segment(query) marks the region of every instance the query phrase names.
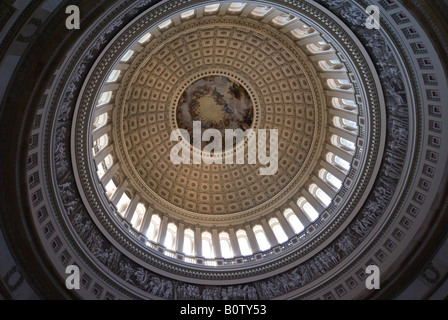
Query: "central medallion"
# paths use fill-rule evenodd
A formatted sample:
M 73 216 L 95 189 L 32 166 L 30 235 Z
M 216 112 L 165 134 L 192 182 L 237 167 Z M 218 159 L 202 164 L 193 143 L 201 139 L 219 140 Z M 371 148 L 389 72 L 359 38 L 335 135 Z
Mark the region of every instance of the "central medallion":
M 224 76 L 216 76 L 203 77 L 189 85 L 180 97 L 177 106 L 177 124 L 180 129 L 184 129 L 188 131 L 191 137 L 193 137 L 193 121 L 200 121 L 202 131 L 209 129 L 218 129 L 224 137 L 225 129 L 240 129 L 244 131 L 251 128 L 254 120 L 254 110 L 252 101 L 246 89 L 239 83 Z

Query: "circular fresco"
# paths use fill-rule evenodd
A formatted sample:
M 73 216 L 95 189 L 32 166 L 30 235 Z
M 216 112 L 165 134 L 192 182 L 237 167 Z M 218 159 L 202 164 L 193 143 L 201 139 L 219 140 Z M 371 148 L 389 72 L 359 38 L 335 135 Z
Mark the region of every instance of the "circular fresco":
M 180 98 L 177 105 L 177 123 L 179 128 L 187 130 L 190 135 L 191 143 L 193 138 L 193 126 L 196 121 L 201 128 L 201 133 L 208 129 L 218 129 L 223 137 L 226 129 L 240 129 L 244 131 L 251 128 L 254 120 L 254 110 L 252 101 L 247 91 L 240 83 L 223 76 L 207 76 L 196 81 L 189 85 Z

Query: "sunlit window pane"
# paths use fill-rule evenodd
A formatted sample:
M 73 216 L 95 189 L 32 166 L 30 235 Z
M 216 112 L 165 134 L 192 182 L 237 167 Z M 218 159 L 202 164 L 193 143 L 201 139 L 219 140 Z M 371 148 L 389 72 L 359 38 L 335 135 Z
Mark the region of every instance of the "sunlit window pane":
M 105 187 L 107 197 L 110 199 L 116 190 L 117 188 L 115 184 L 112 179 L 111 179 L 107 185 Z
M 149 239 L 155 242 L 157 239 L 161 222 L 161 220 L 159 216 L 157 215 L 153 215 L 151 219 L 149 228 L 146 235 L 148 239 Z
M 221 232 L 219 236 L 220 241 L 221 253 L 224 258 L 230 258 L 234 256 L 231 245 L 230 240 L 230 238 L 228 234 L 224 232 Z
M 271 248 L 271 246 L 267 238 L 263 229 L 260 225 L 258 225 L 253 228 L 254 233 L 260 249 L 263 251 L 267 250 Z
M 246 232 L 242 230 L 239 230 L 236 234 L 240 250 L 242 255 L 245 256 L 252 255 L 252 251 L 250 246 Z
M 250 13 L 255 16 L 261 17 L 266 15 L 269 10 L 270 12 L 271 7 L 265 6 L 258 6 Z
M 303 204 L 303 209 L 308 216 L 312 221 L 315 221 L 318 217 L 319 215 L 317 211 L 307 202 Z
M 244 8 L 245 4 L 241 2 L 234 2 L 233 4 L 232 2 L 228 10 L 232 12 L 238 12 L 242 10 Z
M 131 222 L 132 226 L 137 230 L 139 230 L 141 226 L 146 209 L 144 205 L 140 203 L 139 203 L 136 208 L 136 210 L 133 215 Z
M 288 239 L 288 238 L 280 224 L 278 220 L 279 219 L 273 218 L 269 221 L 270 228 L 271 227 L 276 238 L 279 243 L 283 243 L 287 241 Z
M 128 50 L 124 56 L 122 57 L 121 61 L 126 62 L 130 60 L 134 53 L 134 51 L 132 50 Z
M 342 186 L 342 182 L 332 174 L 328 172 L 326 175 L 325 179 L 335 188 L 339 190 Z
M 208 232 L 203 232 L 202 235 L 202 253 L 205 258 L 214 258 L 213 246 L 212 241 L 212 237 L 210 233 Z
M 106 104 L 111 101 L 112 95 L 112 91 L 106 91 L 108 92 L 103 92 L 100 97 L 98 101 L 98 106 Z
M 342 145 L 351 150 L 355 150 L 356 147 L 354 143 L 353 142 L 348 140 L 344 138 L 340 138 L 340 140 L 339 140 L 341 144 Z
M 330 205 L 331 201 L 331 198 L 321 189 L 319 187 L 316 191 L 316 195 L 319 200 L 327 207 Z
M 118 211 L 120 214 L 124 214 L 127 208 L 131 201 L 131 199 L 124 193 L 121 197 L 119 201 L 116 206 Z
M 346 161 L 338 156 L 335 156 L 334 159 L 335 163 L 342 168 L 347 171 L 350 169 L 350 164 Z
M 194 15 L 195 14 L 195 10 L 193 9 L 182 13 L 181 16 L 182 19 L 185 19 Z
M 170 19 L 167 20 L 161 23 L 158 27 L 161 29 L 166 28 L 172 24 L 172 20 Z
M 148 33 L 146 34 L 140 38 L 138 42 L 141 44 L 143 44 L 149 41 L 152 36 L 152 34 L 150 33 Z
M 169 225 L 168 223 L 167 229 L 164 246 L 165 246 L 166 249 L 171 250 L 175 250 L 176 239 L 177 227 L 175 224 L 171 223 Z
M 211 4 L 213 5 L 209 5 L 205 6 L 204 11 L 208 13 L 215 12 L 218 10 L 220 5 L 218 4 Z
M 284 215 L 287 220 L 293 229 L 296 234 L 297 234 L 304 230 L 304 226 L 303 225 L 292 210 L 291 209 L 287 209 L 286 211 L 285 209 Z

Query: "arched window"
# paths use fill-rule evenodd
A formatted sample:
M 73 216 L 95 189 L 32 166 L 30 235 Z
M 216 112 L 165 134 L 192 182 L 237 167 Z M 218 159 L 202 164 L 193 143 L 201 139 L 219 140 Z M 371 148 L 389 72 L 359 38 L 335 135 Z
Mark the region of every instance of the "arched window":
M 314 29 L 306 25 L 304 25 L 300 27 L 292 30 L 291 33 L 294 37 L 299 38 L 299 39 L 305 37 L 314 33 L 315 31 Z
M 100 138 L 95 141 L 93 145 L 94 153 L 95 154 L 106 147 L 108 145 L 109 139 L 108 134 L 104 134 L 104 135 L 100 137 Z
M 219 4 L 211 4 L 213 5 L 209 5 L 205 6 L 204 11 L 206 13 L 210 13 L 217 12 L 220 6 Z
M 310 193 L 322 204 L 326 207 L 328 207 L 331 203 L 332 200 L 331 199 L 324 191 L 315 184 L 312 184 L 309 188 Z
M 159 30 L 160 29 L 168 28 L 172 23 L 172 20 L 170 19 L 169 19 L 165 21 L 160 24 L 159 24 L 158 28 L 159 26 Z
M 344 70 L 344 65 L 338 60 L 322 60 L 318 62 L 320 67 L 323 71 L 339 71 Z
M 292 209 L 286 209 L 283 214 L 293 229 L 296 234 L 297 234 L 303 231 L 304 230 L 304 226 L 303 225 L 300 221 L 295 214 Z
M 107 123 L 108 119 L 108 114 L 109 113 L 105 112 L 100 115 L 96 117 L 95 117 L 93 125 L 93 130 L 97 129 L 103 126 Z
M 333 116 L 333 122 L 335 126 L 346 130 L 354 132 L 358 130 L 358 126 L 356 122 L 343 118 L 335 116 L 334 118 Z
M 307 45 L 307 49 L 312 53 L 319 53 L 331 51 L 332 49 L 331 45 L 322 40 L 318 42 L 310 44 Z
M 331 187 L 336 190 L 339 190 L 342 186 L 342 182 L 332 174 L 326 170 L 325 169 L 321 169 L 319 172 L 319 177 L 326 183 Z
M 355 152 L 356 147 L 355 143 L 354 143 L 351 141 L 344 138 L 340 137 L 336 135 L 332 135 L 331 139 L 331 143 L 336 146 L 346 151 L 353 153 L 354 150 Z
M 272 21 L 275 25 L 282 26 L 286 25 L 288 23 L 293 20 L 294 20 L 294 16 L 291 15 L 286 13 L 283 13 L 273 19 Z
M 157 240 L 158 235 L 161 223 L 161 218 L 157 215 L 153 215 L 151 218 L 150 224 L 146 235 L 148 239 L 153 241 L 154 242 L 158 241 Z
M 287 241 L 288 239 L 288 238 L 279 222 L 277 218 L 273 218 L 269 220 L 269 225 L 273 231 L 273 232 L 279 243 L 283 243 Z
M 181 12 L 181 17 L 182 19 L 186 19 L 191 17 L 195 14 L 195 10 L 193 9 L 191 10 L 186 11 L 182 13 Z
M 173 223 L 169 223 L 167 226 L 167 230 L 166 234 L 165 241 L 164 245 L 166 249 L 171 250 L 175 250 L 176 241 L 177 231 L 177 226 Z
M 127 194 L 125 193 L 124 192 L 116 206 L 119 213 L 122 215 L 125 213 L 131 201 L 131 200 Z
M 253 231 L 257 240 L 259 247 L 262 251 L 263 251 L 267 250 L 271 248 L 271 246 L 261 225 L 257 225 L 253 227 Z
M 114 163 L 113 158 L 111 154 L 110 154 L 106 156 L 104 160 L 103 159 L 105 169 L 108 170 L 112 167 L 113 163 Z
M 271 9 L 271 7 L 259 5 L 256 7 L 255 7 L 251 13 L 253 15 L 257 17 L 262 17 L 266 15 Z
M 107 83 L 112 83 L 118 80 L 119 77 L 121 73 L 121 70 L 113 70 L 110 74 L 107 80 Z
M 238 230 L 236 233 L 237 238 L 240 250 L 242 255 L 245 256 L 252 255 L 253 252 L 252 251 L 246 232 L 243 230 Z
M 327 83 L 330 88 L 332 89 L 341 90 L 345 90 L 347 91 L 352 89 L 353 87 L 349 80 L 339 79 L 327 79 Z
M 124 56 L 123 56 L 121 60 L 122 62 L 126 62 L 130 60 L 134 54 L 134 51 L 132 50 L 128 50 Z
M 234 257 L 234 256 L 230 240 L 230 238 L 229 234 L 225 232 L 221 232 L 219 235 L 220 246 L 222 255 L 225 258 L 230 258 Z
M 105 187 L 107 197 L 110 199 L 112 197 L 115 192 L 117 188 L 114 182 L 113 183 L 113 179 L 111 179 Z
M 136 208 L 131 220 L 131 224 L 136 230 L 140 230 L 140 228 L 142 224 L 143 218 L 146 211 L 146 210 L 145 206 L 141 203 L 139 203 Z
M 343 99 L 339 98 L 332 98 L 332 103 L 335 108 L 353 112 L 353 111 L 357 111 L 357 107 L 355 102 L 352 100 Z
M 184 234 L 184 240 L 183 249 L 183 253 L 187 255 L 192 256 L 194 255 L 194 231 L 191 229 L 185 229 Z
M 145 35 L 140 38 L 138 42 L 141 44 L 144 44 L 148 42 L 152 36 L 152 34 L 150 33 L 146 33 Z
M 101 94 L 99 99 L 97 105 L 98 106 L 104 105 L 110 102 L 112 97 L 112 91 L 106 91 L 108 92 L 104 92 Z
M 347 172 L 350 168 L 350 164 L 345 160 L 336 155 L 332 154 L 334 153 L 328 152 L 326 158 L 328 163 L 332 164 L 335 167 L 340 170 L 344 172 Z
M 233 12 L 238 12 L 242 11 L 246 4 L 241 2 L 233 2 L 235 3 L 231 3 L 230 8 L 229 6 L 228 11 Z
M 108 154 L 105 158 L 97 167 L 97 171 L 99 178 L 102 178 L 107 171 L 112 167 L 113 163 L 113 159 L 112 155 Z
M 212 239 L 212 235 L 208 232 L 203 232 L 201 236 L 202 242 L 202 253 L 205 258 L 214 258 L 214 253 Z
M 302 197 L 298 199 L 297 204 L 308 217 L 311 221 L 315 221 L 319 216 L 319 214 L 309 202 L 303 197 Z

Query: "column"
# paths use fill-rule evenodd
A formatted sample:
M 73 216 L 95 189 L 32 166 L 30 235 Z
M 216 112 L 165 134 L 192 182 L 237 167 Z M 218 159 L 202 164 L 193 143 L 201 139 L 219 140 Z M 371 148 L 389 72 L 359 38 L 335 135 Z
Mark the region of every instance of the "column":
M 246 229 L 246 233 L 248 237 L 249 243 L 251 247 L 253 253 L 259 252 L 261 251 L 252 228 L 250 225 L 246 225 L 245 227 Z
M 318 201 L 316 199 L 313 195 L 306 190 L 303 190 L 302 192 L 304 196 L 311 205 L 319 214 L 320 215 L 325 209 L 322 204 Z
M 111 129 L 111 124 L 104 126 L 97 129 L 93 131 L 92 136 L 93 134 L 93 141 L 95 141 L 97 140 L 105 134 L 109 132 Z
M 196 18 L 198 18 L 198 19 L 203 17 L 204 13 L 204 8 L 206 7 L 202 6 L 198 8 L 196 8 Z
M 350 154 L 337 147 L 327 143 L 325 146 L 325 149 L 329 151 L 338 156 L 344 160 L 350 163 L 352 160 L 353 156 Z
M 195 227 L 195 238 L 194 242 L 195 248 L 195 255 L 198 257 L 202 257 L 202 241 L 201 228 L 199 227 Z
M 234 228 L 230 228 L 229 231 L 230 240 L 233 253 L 235 257 L 237 257 L 242 256 L 238 241 Z
M 263 23 L 268 23 L 275 18 L 281 14 L 282 12 L 276 9 L 275 9 L 270 12 L 268 12 L 266 16 L 260 21 Z
M 338 136 L 346 139 L 354 143 L 356 143 L 357 138 L 357 134 L 356 133 L 341 129 L 341 128 L 330 126 L 329 128 L 329 132 Z
M 219 239 L 218 230 L 216 229 L 212 229 L 212 240 L 215 256 L 215 258 L 219 258 L 217 259 L 223 258 L 221 248 Z
M 288 33 L 295 29 L 296 29 L 302 26 L 303 24 L 303 22 L 299 21 L 291 21 L 285 26 L 280 29 L 281 32 Z
M 125 180 L 124 180 L 117 189 L 114 193 L 111 199 L 112 202 L 116 207 L 117 205 L 125 191 L 128 185 L 128 182 Z
M 295 201 L 290 201 L 289 204 L 291 208 L 297 217 L 304 227 L 305 228 L 307 228 L 310 224 L 311 222 L 307 215 L 304 213 L 296 203 Z
M 332 108 L 329 110 L 331 115 L 337 116 L 349 120 L 356 122 L 358 121 L 358 115 L 355 113 L 340 109 L 336 109 Z
M 281 211 L 276 211 L 275 214 L 282 228 L 289 239 L 296 235 L 293 229 Z
M 119 88 L 119 84 L 117 83 L 109 83 L 105 84 L 102 90 L 104 92 L 117 90 Z
M 176 237 L 176 251 L 183 254 L 184 236 L 184 231 L 185 227 L 183 223 L 179 223 L 178 225 Z
M 112 153 L 112 152 L 114 149 L 113 144 L 109 144 L 109 145 L 102 149 L 97 153 L 95 154 L 94 159 L 96 165 L 98 166 L 105 158 L 107 156 Z
M 329 172 L 337 178 L 342 182 L 345 180 L 346 176 L 345 174 L 335 167 L 326 161 L 322 160 L 321 159 L 320 164 L 323 168 Z
M 162 246 L 164 246 L 164 244 L 166 236 L 168 220 L 168 217 L 164 216 L 163 216 L 157 239 L 157 243 Z
M 231 4 L 232 3 L 223 3 L 223 5 L 222 3 L 218 12 L 218 15 L 225 15 L 227 11 Z
M 144 219 L 143 220 L 141 233 L 142 233 L 145 237 L 148 231 L 153 214 L 153 208 L 149 207 L 148 207 L 145 213 Z
M 115 163 L 102 177 L 100 180 L 101 182 L 104 186 L 108 184 L 109 182 L 113 177 L 119 168 L 119 164 L 117 163 Z
M 336 196 L 336 191 L 335 193 L 334 189 L 327 185 L 324 181 L 320 179 L 315 176 L 313 176 L 312 179 L 313 182 L 332 199 Z
M 124 217 L 128 223 L 131 223 L 132 218 L 138 204 L 140 200 L 140 198 L 137 194 L 131 201 L 124 215 Z
M 258 6 L 255 4 L 254 4 L 247 3 L 242 12 L 240 16 L 243 17 L 247 17 L 250 13 L 251 15 L 252 11 Z
M 279 244 L 277 239 L 272 229 L 267 222 L 266 219 L 261 219 L 261 223 L 264 231 L 268 240 L 271 245 L 271 247 L 277 246 Z

